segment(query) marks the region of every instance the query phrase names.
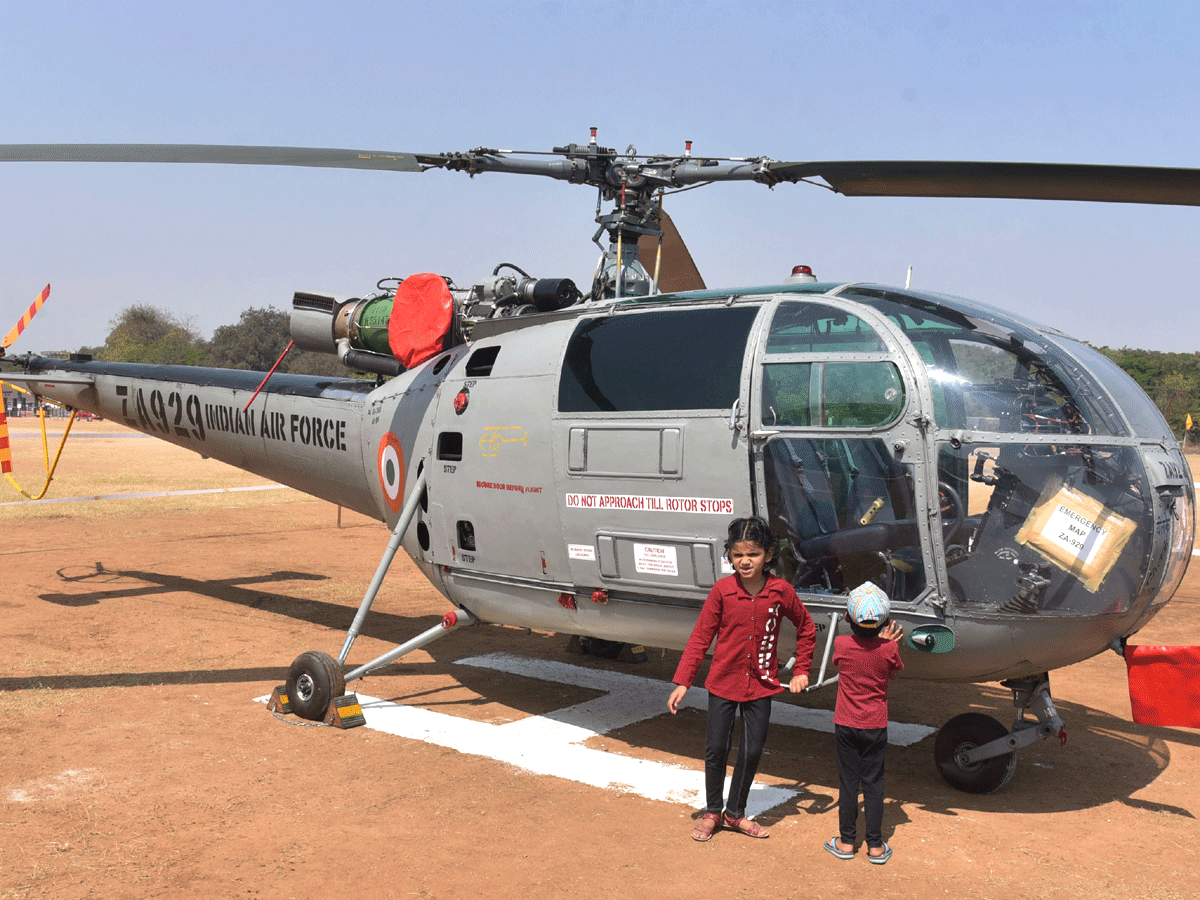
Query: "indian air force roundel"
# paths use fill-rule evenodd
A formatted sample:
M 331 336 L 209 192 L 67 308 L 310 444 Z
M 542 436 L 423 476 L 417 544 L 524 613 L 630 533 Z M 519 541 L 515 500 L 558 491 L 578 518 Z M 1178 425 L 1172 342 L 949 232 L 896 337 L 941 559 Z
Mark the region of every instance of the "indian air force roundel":
M 399 513 L 403 508 L 405 479 L 404 456 L 400 441 L 392 432 L 386 432 L 381 440 L 378 449 L 378 468 L 380 480 L 388 507 L 393 512 Z

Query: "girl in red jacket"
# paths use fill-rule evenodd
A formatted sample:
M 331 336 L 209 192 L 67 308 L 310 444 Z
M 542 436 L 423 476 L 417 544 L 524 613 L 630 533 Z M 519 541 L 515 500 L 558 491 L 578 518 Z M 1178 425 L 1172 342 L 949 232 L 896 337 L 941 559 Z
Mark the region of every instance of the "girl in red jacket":
M 706 599 L 672 681 L 677 685 L 668 698 L 669 710 L 675 714 L 715 637 L 713 655 L 705 685 L 709 693 L 705 763 L 706 811 L 691 833 L 695 841 L 708 841 L 720 825 L 755 838 L 767 838 L 770 833 L 745 815 L 746 803 L 767 736 L 772 697 L 784 689 L 778 677 L 777 642 L 782 615 L 794 622 L 797 632 L 796 661 L 789 687 L 794 694 L 808 686 L 815 638 L 815 625 L 790 584 L 767 571 L 774 561 L 777 542 L 762 517 L 738 518 L 731 523 L 725 548 L 735 573 L 717 582 Z M 738 756 L 731 781 L 728 805 L 724 800 L 724 781 L 735 716 L 740 713 L 742 729 Z

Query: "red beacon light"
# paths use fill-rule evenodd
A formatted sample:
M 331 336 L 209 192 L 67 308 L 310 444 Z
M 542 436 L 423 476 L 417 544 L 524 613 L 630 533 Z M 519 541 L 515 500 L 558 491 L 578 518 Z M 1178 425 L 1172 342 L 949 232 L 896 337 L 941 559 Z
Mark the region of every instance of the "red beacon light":
M 786 284 L 803 283 L 815 283 L 817 279 L 810 266 L 806 265 L 797 265 L 793 267 L 790 275 L 782 282 Z

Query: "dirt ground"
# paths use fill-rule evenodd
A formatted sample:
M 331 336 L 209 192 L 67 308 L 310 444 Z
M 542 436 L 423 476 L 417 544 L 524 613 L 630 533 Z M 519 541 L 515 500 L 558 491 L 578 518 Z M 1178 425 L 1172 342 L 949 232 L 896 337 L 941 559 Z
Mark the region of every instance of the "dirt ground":
M 361 728 L 298 727 L 254 701 L 282 682 L 291 659 L 309 648 L 337 652 L 387 539 L 383 526 L 281 489 L 133 498 L 129 494 L 262 485 L 262 480 L 104 423 L 77 422 L 49 498 L 123 497 L 27 505 L 4 483 L 0 499 L 0 647 L 0 898 L 429 897 L 800 897 L 1187 898 L 1200 896 L 1200 732 L 1132 724 L 1123 662 L 1109 653 L 1053 674 L 1054 695 L 1070 736 L 1066 747 L 1046 741 L 1020 753 L 1015 779 L 993 796 L 972 796 L 951 790 L 934 771 L 931 737 L 911 746 L 889 748 L 885 834 L 896 854 L 885 868 L 831 857 L 821 843 L 837 831 L 836 770 L 828 733 L 774 726 L 759 780 L 799 790 L 797 798 L 758 817 L 773 830 L 766 842 L 722 831 L 707 845 L 689 840 L 693 808 L 529 772 L 488 758 Z M 454 660 L 497 650 L 662 680 L 663 715 L 591 740 L 592 748 L 690 766 L 702 780 L 703 713 L 666 714 L 665 703 L 678 654 L 656 650 L 641 664 L 568 655 L 563 636 L 487 625 L 461 630 L 352 687 L 375 696 L 493 724 L 550 713 L 587 695 L 578 688 L 453 665 Z M 431 626 L 450 607 L 400 554 L 350 659 L 358 664 Z M 976 709 L 1011 721 L 1011 696 L 997 685 L 943 686 L 902 681 L 892 690 L 891 719 L 937 726 L 958 713 Z M 1199 644 L 1200 566 L 1193 566 L 1179 594 L 1134 643 Z M 10 421 L 19 479 L 40 488 L 41 447 L 27 420 Z M 830 708 L 835 696 L 826 692 L 781 701 Z

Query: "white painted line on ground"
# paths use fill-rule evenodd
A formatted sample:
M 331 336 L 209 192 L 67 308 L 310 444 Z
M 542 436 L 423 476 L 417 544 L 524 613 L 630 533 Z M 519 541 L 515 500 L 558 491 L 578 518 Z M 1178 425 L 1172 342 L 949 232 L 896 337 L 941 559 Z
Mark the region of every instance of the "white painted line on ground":
M 11 501 L 0 503 L 0 507 L 11 505 L 25 505 L 63 503 L 105 500 L 120 500 L 150 498 L 168 496 L 181 496 L 220 493 L 226 493 L 283 489 L 288 486 L 279 484 L 218 488 L 118 494 L 70 497 L 66 498 L 50 498 L 37 500 Z
M 85 431 L 74 430 L 71 434 L 71 439 L 126 439 L 131 438 L 150 439 L 154 436 L 137 432 L 111 432 L 89 433 Z M 10 416 L 8 420 L 10 427 L 10 438 L 18 438 L 41 439 L 41 431 L 24 430 L 16 431 L 12 429 L 13 420 Z M 61 432 L 53 433 L 48 432 L 48 436 L 52 439 L 61 438 Z M 77 423 L 76 428 L 86 428 L 86 425 L 81 425 Z
M 478 722 L 358 694 L 366 722 L 365 727 L 497 760 L 541 775 L 549 775 L 599 787 L 630 792 L 654 800 L 683 803 L 699 808 L 704 806 L 702 747 L 697 747 L 697 764 L 691 767 L 634 758 L 582 746 L 587 739 L 668 713 L 666 704 L 669 687 L 661 681 L 623 673 L 582 667 L 565 663 L 497 653 L 463 659 L 457 663 L 557 683 L 605 691 L 601 697 L 538 716 L 498 725 Z M 772 711 L 772 724 L 806 728 L 832 733 L 832 713 L 776 702 Z M 798 791 L 756 782 L 749 797 L 747 815 L 757 815 L 791 800 Z M 902 747 L 923 739 L 937 729 L 913 724 L 889 723 L 889 741 Z M 686 696 L 683 705 L 703 710 L 708 707 L 705 692 L 699 688 Z
M 606 697 L 568 708 L 573 713 L 610 699 L 616 704 L 628 705 L 630 710 L 625 720 L 615 720 L 616 724 L 601 722 L 593 729 L 595 733 L 604 733 L 666 712 L 666 696 L 671 688 L 661 682 L 627 673 L 586 668 L 556 661 L 523 658 L 501 653 L 462 659 L 457 663 L 537 678 L 541 680 L 609 691 Z M 771 722 L 775 724 L 833 733 L 832 712 L 799 706 L 784 702 L 775 702 L 772 707 Z M 888 722 L 889 744 L 906 747 L 920 741 L 937 730 L 927 726 Z M 701 687 L 686 694 L 682 705 L 707 711 L 707 696 Z M 632 708 L 634 702 L 638 703 L 636 713 Z

